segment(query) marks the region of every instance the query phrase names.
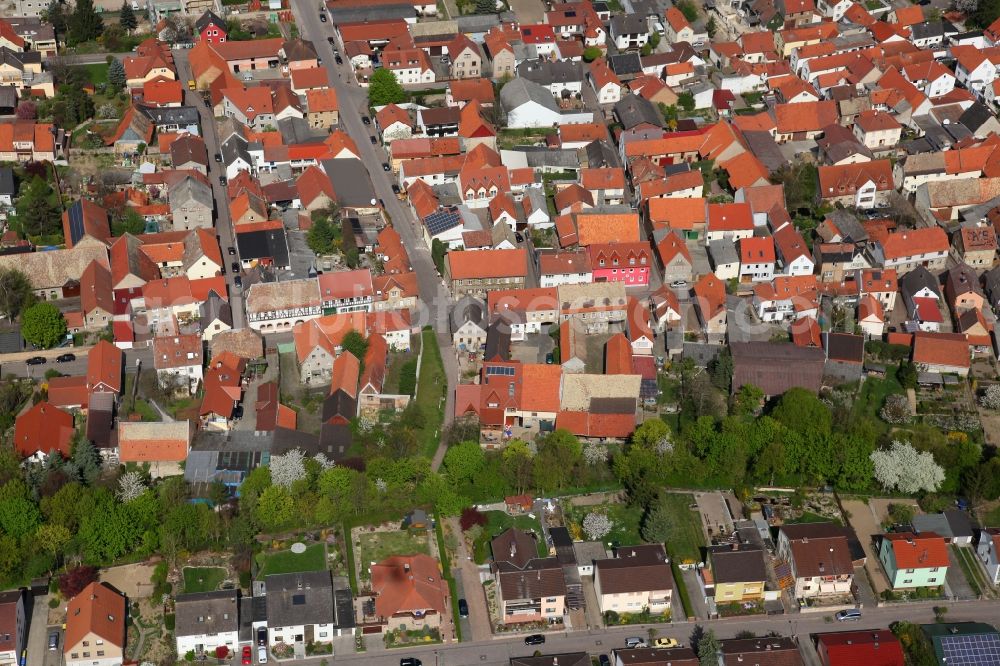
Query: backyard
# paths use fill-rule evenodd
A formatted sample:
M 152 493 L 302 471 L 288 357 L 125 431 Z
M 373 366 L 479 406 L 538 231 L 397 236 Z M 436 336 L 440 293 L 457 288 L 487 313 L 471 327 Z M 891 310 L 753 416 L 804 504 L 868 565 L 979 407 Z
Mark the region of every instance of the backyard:
M 866 419 L 885 431 L 889 430 L 891 426 L 880 419 L 879 414 L 887 396 L 891 394 L 901 394 L 905 391 L 896 378 L 897 367 L 889 365 L 884 378 L 870 377 L 863 382 L 854 404 L 852 417 L 852 421 Z
M 612 523 L 612 529 L 602 541 L 615 545 L 636 545 L 644 542 L 640 535 L 640 524 L 642 516 L 641 508 L 615 502 L 608 502 L 600 505 L 578 506 L 564 504 L 566 525 L 574 539 L 588 539 L 587 535 L 583 533 L 582 522 L 589 513 L 606 514 Z
M 362 577 L 366 578 L 371 563 L 378 563 L 389 557 L 396 555 L 431 554 L 428 530 L 414 530 L 412 531 L 385 531 L 365 532 L 358 536 L 355 551 Z
M 690 506 L 695 503 L 691 494 L 663 493 L 661 500 L 672 516 L 673 529 L 671 538 L 666 542 L 666 548 L 669 555 L 685 562 L 697 562 L 702 561 L 701 549 L 705 546 L 704 535 L 698 514 L 691 510 Z
M 227 573 L 225 569 L 218 567 L 186 567 L 183 569 L 184 589 L 184 593 L 208 592 L 217 590 L 226 577 Z
M 535 533 L 538 549 L 538 556 L 543 557 L 548 556 L 548 548 L 545 542 L 541 524 L 538 518 L 527 514 L 512 516 L 503 511 L 489 511 L 484 514 L 487 519 L 487 524 L 483 529 L 481 535 L 473 544 L 473 553 L 474 561 L 478 564 L 484 564 L 490 557 L 490 541 L 507 529 L 512 527 Z
M 444 398 L 447 386 L 440 350 L 435 331 L 429 327 L 422 331 L 421 340 L 422 357 L 420 365 L 415 402 L 424 418 L 424 422 L 420 430 L 419 437 L 421 444 L 421 451 L 428 457 L 433 457 L 438 446 L 442 414 L 441 403 Z
M 267 553 L 257 554 L 258 562 L 260 566 L 259 577 L 273 574 L 318 571 L 326 568 L 325 545 L 321 543 L 308 546 L 303 553 L 295 553 L 288 549 Z

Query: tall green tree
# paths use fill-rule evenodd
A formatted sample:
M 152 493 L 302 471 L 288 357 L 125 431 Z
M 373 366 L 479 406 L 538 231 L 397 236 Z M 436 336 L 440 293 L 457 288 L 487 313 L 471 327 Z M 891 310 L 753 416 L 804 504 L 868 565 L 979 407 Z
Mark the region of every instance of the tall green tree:
M 65 38 L 67 30 L 67 19 L 64 8 L 64 4 L 58 0 L 52 0 L 48 7 L 42 14 L 42 20 L 50 24 L 59 39 Z
M 369 343 L 367 339 L 357 330 L 351 329 L 345 335 L 341 343 L 342 350 L 351 352 L 363 365 Z
M 795 387 L 783 394 L 771 415 L 776 420 L 791 430 L 808 436 L 824 436 L 830 433 L 832 425 L 832 417 L 829 408 L 813 393 L 807 389 Z
M 49 183 L 37 176 L 22 184 L 16 207 L 16 226 L 24 236 L 42 236 L 53 235 L 61 233 L 61 212 L 54 199 L 54 193 Z
M 370 78 L 368 92 L 369 104 L 374 107 L 407 101 L 408 96 L 405 90 L 399 82 L 395 74 L 390 69 L 382 68 L 375 71 Z
M 574 476 L 574 471 L 582 458 L 582 446 L 577 438 L 567 430 L 559 429 L 550 433 L 540 440 L 538 447 L 538 453 L 534 461 L 534 475 L 537 486 L 546 491 L 563 489 Z
M 12 320 L 18 316 L 23 310 L 31 305 L 34 301 L 33 289 L 28 276 L 18 269 L 3 266 L 0 270 L 0 313 Z
M 61 311 L 54 304 L 47 302 L 40 302 L 33 305 L 24 311 L 21 318 L 21 332 L 24 339 L 37 347 L 48 349 L 59 343 L 66 335 L 67 327 L 65 319 Z
M 75 46 L 81 43 L 97 39 L 102 33 L 104 28 L 102 19 L 95 9 L 93 0 L 77 0 L 75 9 L 66 20 L 68 29 L 67 42 L 69 46 Z
M 476 0 L 475 7 L 475 14 L 495 14 L 497 10 L 495 0 Z
M 126 73 L 122 61 L 114 57 L 109 64 L 108 73 L 108 83 L 114 90 L 118 91 L 123 90 L 127 82 Z
M 131 6 L 127 0 L 125 0 L 120 11 L 119 20 L 120 26 L 130 33 L 138 27 L 138 22 L 134 12 Z
M 701 637 L 697 645 L 697 653 L 701 666 L 718 666 L 719 660 L 718 654 L 721 650 L 721 644 L 715 635 L 713 630 L 707 630 Z
M 456 484 L 465 482 L 473 478 L 485 464 L 485 454 L 477 441 L 467 441 L 450 447 L 444 457 L 443 464 L 449 478 Z

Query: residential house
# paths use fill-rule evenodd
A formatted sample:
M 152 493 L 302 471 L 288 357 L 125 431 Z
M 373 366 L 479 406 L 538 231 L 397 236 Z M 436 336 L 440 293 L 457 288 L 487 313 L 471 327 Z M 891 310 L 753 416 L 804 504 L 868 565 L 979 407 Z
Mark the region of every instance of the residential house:
M 126 634 L 126 600 L 124 596 L 104 583 L 92 582 L 67 603 L 66 625 L 63 641 L 63 658 L 66 666 L 117 666 L 123 663 Z
M 240 646 L 239 637 L 239 590 L 220 590 L 206 592 L 178 594 L 174 602 L 175 624 L 174 634 L 177 654 L 184 655 L 193 652 L 196 658 L 215 658 L 217 648 L 226 647 L 231 655 L 235 655 Z
M 725 284 L 713 273 L 708 273 L 700 278 L 695 284 L 692 290 L 692 297 L 698 317 L 698 330 L 704 332 L 709 338 L 718 340 L 725 336 L 727 327 L 726 290 Z
M 306 118 L 310 127 L 320 129 L 332 128 L 339 124 L 339 103 L 335 89 L 328 88 L 306 90 Z
M 776 666 L 804 666 L 804 662 L 799 649 L 798 642 L 790 637 L 767 637 L 769 638 L 731 639 L 720 640 L 721 646 L 719 657 L 719 666 L 741 666 L 745 664 Z
M 561 622 L 565 611 L 566 585 L 561 563 L 554 557 L 538 557 L 538 547 L 536 534 L 510 527 L 491 541 L 493 560 L 492 568 L 498 584 L 501 615 L 504 624 L 514 624 L 530 622 Z
M 131 463 L 142 466 L 148 465 L 152 478 L 159 478 L 183 474 L 183 466 L 190 450 L 192 433 L 191 422 L 186 419 L 166 422 L 118 421 L 118 461 L 123 464 Z
M 58 408 L 46 401 L 40 401 L 15 418 L 14 447 L 20 456 L 35 461 L 40 461 L 53 452 L 68 460 L 71 453 L 71 443 L 74 433 L 74 418 L 70 413 Z
M 904 653 L 899 639 L 887 628 L 870 630 L 821 633 L 815 636 L 816 650 L 822 666 L 850 666 L 854 664 L 869 664 L 873 666 L 905 666 Z
M 688 281 L 692 279 L 693 271 L 693 266 L 691 254 L 685 242 L 677 232 L 664 230 L 655 230 L 653 236 L 660 264 L 663 268 L 662 282 L 666 284 L 678 281 Z M 657 236 L 661 236 L 658 241 Z
M 65 242 L 67 249 L 71 249 L 80 243 L 95 242 L 106 245 L 111 236 L 110 224 L 108 211 L 97 204 L 87 199 L 81 198 L 74 202 L 62 215 L 62 223 Z
M 863 334 L 870 338 L 877 339 L 881 339 L 886 327 L 886 317 L 882 305 L 875 297 L 870 294 L 866 294 L 860 298 L 858 305 L 858 323 Z
M 25 611 L 25 594 L 23 590 L 17 589 L 0 592 L 0 666 L 16 666 L 20 663 L 21 655 L 26 651 L 26 644 L 28 623 Z
M 267 613 L 266 622 L 269 647 L 281 644 L 292 645 L 299 643 L 331 644 L 334 638 L 349 633 L 353 633 L 355 622 L 350 592 L 346 585 L 335 585 L 328 570 L 268 575 L 264 581 L 267 594 Z
M 459 351 L 478 351 L 485 346 L 487 337 L 486 325 L 482 304 L 471 302 L 466 305 L 459 320 L 454 323 L 462 322 L 453 332 L 453 344 Z
M 902 126 L 891 113 L 869 110 L 858 115 L 854 124 L 854 134 L 860 142 L 875 153 L 883 153 L 896 150 L 902 131 Z
M 526 252 L 523 248 L 511 250 L 485 250 L 474 252 L 452 251 L 445 256 L 445 278 L 449 283 L 454 297 L 469 295 L 481 296 L 498 289 L 515 289 L 524 287 L 528 269 Z
M 447 54 L 450 60 L 450 71 L 452 79 L 479 78 L 482 73 L 482 55 L 478 46 L 464 34 L 460 32 L 446 45 Z
M 995 261 L 998 246 L 996 232 L 994 226 L 963 226 L 954 233 L 952 239 L 953 247 L 960 260 L 977 271 L 988 270 L 992 268 Z
M 619 51 L 640 49 L 649 41 L 649 29 L 645 17 L 639 14 L 617 13 L 612 16 L 609 28 L 609 35 Z
M 953 313 L 958 317 L 965 311 L 972 309 L 981 310 L 985 303 L 985 296 L 980 286 L 979 279 L 976 271 L 966 264 L 960 263 L 947 271 L 945 275 L 945 294 L 947 303 Z
M 699 570 L 706 588 L 715 599 L 716 605 L 763 599 L 767 576 L 767 569 L 762 548 L 753 545 L 736 543 L 729 545 L 709 546 L 707 567 Z
M 775 247 L 771 237 L 756 237 L 743 238 L 738 241 L 740 260 L 739 279 L 741 283 L 762 282 L 770 281 L 773 277 L 775 264 Z
M 935 226 L 890 233 L 880 240 L 876 240 L 870 250 L 875 264 L 880 265 L 887 269 L 893 269 L 901 275 L 920 266 L 932 271 L 944 270 L 950 248 L 946 232 L 940 226 Z
M 172 227 L 174 231 L 182 231 L 194 229 L 209 229 L 213 228 L 214 200 L 211 187 L 202 179 L 191 176 L 186 176 L 180 182 L 169 189 L 168 198 L 171 213 Z
M 919 587 L 943 587 L 949 563 L 949 555 L 946 540 L 934 532 L 913 533 L 909 532 L 882 534 L 879 547 L 879 559 L 893 589 L 907 589 Z
M 451 603 L 448 585 L 442 576 L 439 562 L 427 555 L 418 554 L 406 556 L 399 555 L 390 557 L 376 564 L 369 565 L 372 592 L 374 596 L 375 615 L 386 631 L 405 630 L 439 627 L 444 619 L 451 617 Z
M 595 243 L 588 246 L 594 282 L 622 282 L 628 287 L 648 285 L 650 268 L 652 264 L 652 250 L 647 242 L 623 242 L 621 243 Z
M 279 283 L 259 283 L 252 285 L 245 295 L 248 327 L 264 333 L 292 330 L 293 325 L 317 318 L 322 314 L 321 299 L 317 280 L 313 278 Z
M 854 568 L 847 537 L 838 529 L 819 527 L 833 525 L 828 523 L 818 523 L 808 526 L 783 525 L 779 530 L 777 549 L 777 556 L 790 565 L 792 575 L 795 579 L 794 594 L 795 599 L 804 599 L 816 597 L 837 597 L 850 595 L 853 583 Z
M 919 371 L 944 374 L 955 374 L 963 377 L 968 376 L 971 364 L 969 344 L 964 334 L 950 334 L 927 332 L 918 332 L 913 335 L 913 347 L 911 359 Z
M 978 543 L 976 547 L 976 553 L 986 570 L 990 581 L 995 585 L 1000 583 L 1000 528 L 991 527 L 987 527 L 980 531 Z
M 177 170 L 192 170 L 197 171 L 203 175 L 207 175 L 208 167 L 208 155 L 204 139 L 196 135 L 184 135 L 172 141 L 169 148 L 172 167 Z
M 200 335 L 178 335 L 153 338 L 153 360 L 160 386 L 169 390 L 185 390 L 192 395 L 203 378 L 202 340 Z
M 873 161 L 835 166 L 822 166 L 818 167 L 819 185 L 818 198 L 830 204 L 840 203 L 846 206 L 867 209 L 887 203 L 888 194 L 895 189 L 890 160 L 875 160 Z
M 662 544 L 646 544 L 634 546 L 621 546 L 617 549 L 615 558 L 594 561 L 594 587 L 601 613 L 611 612 L 636 614 L 647 611 L 655 616 L 670 611 L 674 584 L 670 565 Z
M 347 271 L 334 271 L 324 273 L 318 277 L 324 315 L 354 312 L 372 312 L 373 294 L 373 287 L 371 271 L 367 268 Z

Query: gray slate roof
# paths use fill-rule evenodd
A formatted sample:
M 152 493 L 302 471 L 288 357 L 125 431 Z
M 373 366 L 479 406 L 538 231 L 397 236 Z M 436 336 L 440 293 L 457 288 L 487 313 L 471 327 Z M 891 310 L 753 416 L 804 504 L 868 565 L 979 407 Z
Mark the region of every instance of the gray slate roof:
M 559 109 L 551 93 L 543 86 L 535 82 L 521 77 L 517 77 L 503 86 L 500 92 L 500 100 L 505 110 L 510 111 L 532 101 L 558 114 Z
M 239 614 L 238 610 L 239 596 L 237 590 L 223 590 L 210 592 L 185 594 L 178 595 L 175 602 L 175 632 L 177 636 L 208 635 L 237 631 L 239 624 Z

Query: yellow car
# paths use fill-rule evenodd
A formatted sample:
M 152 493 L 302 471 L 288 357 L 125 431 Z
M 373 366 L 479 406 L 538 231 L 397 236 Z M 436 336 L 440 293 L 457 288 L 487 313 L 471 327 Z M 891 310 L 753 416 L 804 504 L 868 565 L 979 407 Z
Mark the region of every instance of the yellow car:
M 657 638 L 653 643 L 654 647 L 663 648 L 671 648 L 678 647 L 679 643 L 677 639 L 671 638 Z

